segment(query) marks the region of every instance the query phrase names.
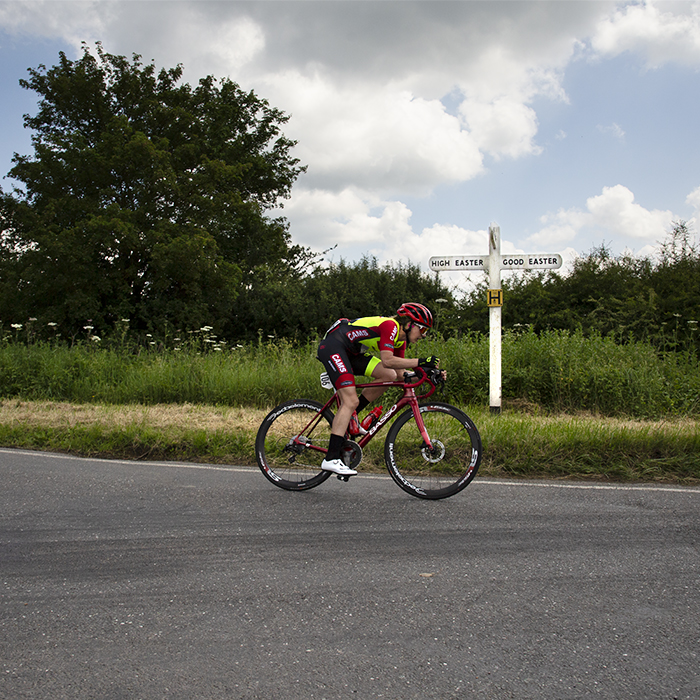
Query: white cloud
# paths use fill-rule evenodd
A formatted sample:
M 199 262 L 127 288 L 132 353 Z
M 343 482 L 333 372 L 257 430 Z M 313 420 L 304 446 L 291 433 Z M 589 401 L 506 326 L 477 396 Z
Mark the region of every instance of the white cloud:
M 110 3 L 84 2 L 52 2 L 48 0 L 37 0 L 33 2 L 0 2 L 0 28 L 10 34 L 46 38 L 61 38 L 77 49 L 82 41 L 93 41 L 101 36 L 115 19 Z
M 597 128 L 601 133 L 605 134 L 609 134 L 620 141 L 624 141 L 625 132 L 618 124 L 613 122 L 611 125 L 603 126 L 605 125 L 598 125 Z
M 421 233 L 412 232 L 408 235 L 400 238 L 396 237 L 389 239 L 385 254 L 388 259 L 411 259 L 416 262 L 420 262 L 427 270 L 427 262 L 430 257 L 437 255 L 464 254 L 488 254 L 488 231 L 474 231 L 466 230 L 457 226 L 437 224 L 429 228 L 425 228 Z
M 571 3 L 566 9 L 553 2 L 543 14 L 540 3 L 510 3 L 505 11 L 500 3 L 266 2 L 119 2 L 115 0 L 57 2 L 1 3 L 0 26 L 30 34 L 62 37 L 78 47 L 80 40 L 103 41 L 106 51 L 128 55 L 134 52 L 161 65 L 184 64 L 186 80 L 194 81 L 203 74 L 229 75 L 293 116 L 284 131 L 299 140 L 298 154 L 309 167 L 309 186 L 341 191 L 348 186 L 390 193 L 426 194 L 440 184 L 469 181 L 483 171 L 483 153 L 499 158 L 520 158 L 537 154 L 537 117 L 530 103 L 537 97 L 565 100 L 560 79 L 578 41 L 576 34 L 594 26 L 605 4 Z M 447 114 L 439 99 L 452 92 L 464 103 L 459 115 Z
M 646 242 L 652 244 L 662 239 L 669 228 L 674 217 L 671 211 L 649 210 L 634 201 L 634 194 L 627 188 L 619 184 L 612 187 L 604 187 L 601 194 L 586 199 L 586 211 L 574 208 L 543 216 L 541 220 L 545 226 L 527 239 L 529 243 L 539 245 L 554 245 L 572 242 L 585 229 L 597 229 L 603 232 L 604 237 Z
M 521 102 L 506 97 L 502 97 L 490 103 L 482 103 L 466 100 L 460 105 L 460 111 L 479 149 L 494 155 L 497 159 L 503 156 L 515 158 L 526 155 L 537 154 L 542 150 L 533 142 L 537 132 L 537 118 L 533 109 Z
M 686 203 L 692 206 L 694 210 L 694 216 L 697 217 L 700 215 L 700 186 L 687 195 L 686 199 Z
M 590 215 L 575 208 L 565 210 L 561 209 L 555 214 L 547 214 L 541 217 L 541 221 L 545 226 L 527 239 L 528 243 L 536 247 L 540 250 L 550 247 L 573 241 L 581 229 L 590 219 Z
M 602 55 L 613 56 L 628 51 L 638 52 L 645 55 L 648 67 L 657 67 L 666 62 L 673 61 L 692 66 L 700 66 L 700 6 L 696 3 L 660 3 L 649 1 L 643 3 L 626 5 L 600 21 L 591 42 L 593 49 Z
M 203 67 L 199 74 L 207 73 L 233 75 L 244 66 L 253 60 L 265 47 L 265 39 L 263 29 L 250 19 L 245 17 L 213 27 L 197 13 L 191 12 L 189 22 L 179 23 L 177 34 L 168 41 L 179 46 L 186 42 L 195 40 L 201 51 L 190 67 L 196 69 L 199 64 Z M 213 67 L 208 70 L 206 66 Z
M 416 97 L 407 91 L 368 82 L 336 85 L 320 74 L 305 76 L 295 71 L 266 76 L 261 81 L 271 101 L 293 116 L 284 131 L 299 142 L 295 154 L 309 166 L 307 186 L 341 190 L 349 186 L 380 192 L 402 191 L 425 194 L 439 183 L 469 180 L 482 170 L 482 156 L 472 136 L 461 129 L 457 118 L 447 113 L 441 102 Z
M 587 207 L 592 217 L 593 225 L 606 229 L 614 236 L 650 241 L 661 238 L 673 219 L 673 215 L 671 211 L 649 210 L 634 202 L 634 195 L 630 190 L 622 185 L 617 185 L 613 187 L 604 187 L 602 194 L 587 199 Z
M 107 52 L 129 55 L 136 52 L 147 61 L 156 60 L 158 65 L 170 67 L 180 63 L 184 63 L 186 76 L 193 82 L 207 74 L 219 76 L 234 75 L 255 58 L 265 47 L 264 30 L 247 15 L 238 12 L 222 17 L 216 12 L 216 2 L 122 2 L 115 0 L 34 0 L 30 2 L 0 1 L 0 28 L 12 34 L 64 40 L 78 52 L 83 42 L 91 44 L 101 40 Z
M 350 247 L 365 254 L 376 255 L 381 261 L 388 261 L 391 256 L 386 250 L 386 242 L 411 241 L 414 234 L 410 224 L 411 211 L 400 201 L 382 200 L 370 193 L 348 188 L 336 193 L 327 190 L 299 188 L 281 212 L 292 222 L 295 238 L 317 251 L 330 248 L 335 245 L 344 246 L 338 257 L 346 257 L 345 251 Z M 395 259 L 406 259 L 410 258 L 405 251 Z
M 424 272 L 429 272 L 428 261 L 430 257 L 438 255 L 488 255 L 488 230 L 469 230 L 453 225 L 435 224 L 419 233 L 411 232 L 406 235 L 393 237 L 388 241 L 382 259 L 387 262 L 410 261 L 420 265 Z M 476 283 L 483 281 L 483 273 L 476 272 L 468 273 L 442 271 L 439 280 L 458 291 L 470 290 Z

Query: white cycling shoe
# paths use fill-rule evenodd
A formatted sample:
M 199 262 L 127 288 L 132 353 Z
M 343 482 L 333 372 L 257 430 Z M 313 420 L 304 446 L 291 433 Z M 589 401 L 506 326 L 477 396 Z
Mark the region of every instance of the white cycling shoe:
M 341 476 L 352 476 L 357 474 L 357 470 L 349 469 L 341 459 L 336 459 L 328 460 L 324 459 L 321 464 L 321 469 L 325 471 L 329 471 L 337 474 Z

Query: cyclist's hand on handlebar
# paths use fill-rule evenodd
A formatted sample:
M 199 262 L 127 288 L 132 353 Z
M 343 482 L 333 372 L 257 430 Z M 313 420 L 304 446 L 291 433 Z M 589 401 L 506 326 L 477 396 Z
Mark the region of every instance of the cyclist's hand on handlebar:
M 442 384 L 446 382 L 447 374 L 445 370 L 433 369 L 427 371 L 432 382 L 436 384 Z
M 425 372 L 427 378 L 430 383 L 437 387 L 446 383 L 447 375 L 446 370 L 442 370 L 435 368 L 427 367 L 421 370 Z
M 439 367 L 440 361 L 438 357 L 434 356 L 430 356 L 426 358 L 419 358 L 418 368 L 426 369 L 435 369 Z

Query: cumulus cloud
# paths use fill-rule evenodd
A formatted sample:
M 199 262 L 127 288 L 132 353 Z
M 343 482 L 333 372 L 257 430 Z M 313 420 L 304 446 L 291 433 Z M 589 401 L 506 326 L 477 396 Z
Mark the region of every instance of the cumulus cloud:
M 285 206 L 283 213 L 294 221 L 295 229 L 302 237 L 306 244 L 318 249 L 327 248 L 340 243 L 349 242 L 371 252 L 373 246 L 388 237 L 396 238 L 412 234 L 408 221 L 412 213 L 403 203 L 396 201 L 384 201 L 369 193 L 347 188 L 339 192 L 320 189 L 299 189 Z
M 604 187 L 601 194 L 587 198 L 585 210 L 574 208 L 543 216 L 541 220 L 545 227 L 528 238 L 528 242 L 535 244 L 550 245 L 572 242 L 584 228 L 602 230 L 608 235 L 624 240 L 638 241 L 644 243 L 652 244 L 662 239 L 674 218 L 673 212 L 666 210 L 649 210 L 634 201 L 634 194 L 625 186 L 619 184 L 612 187 Z
M 0 28 L 11 34 L 64 40 L 78 53 L 83 42 L 90 45 L 100 40 L 108 52 L 126 55 L 139 54 L 147 61 L 154 60 L 161 66 L 184 65 L 187 78 L 193 82 L 207 74 L 234 76 L 265 49 L 265 34 L 262 27 L 245 13 L 233 12 L 222 18 L 216 9 L 221 3 L 199 2 L 171 2 L 149 1 L 124 3 L 119 0 L 35 0 L 31 2 L 0 1 Z
M 487 230 L 475 231 L 466 230 L 458 226 L 437 224 L 418 233 L 412 232 L 407 237 L 392 237 L 386 250 L 386 256 L 390 259 L 406 259 L 409 250 L 414 260 L 420 261 L 425 264 L 430 257 L 437 255 L 462 254 L 488 254 L 488 234 Z
M 424 271 L 428 272 L 428 261 L 430 257 L 442 255 L 488 255 L 488 230 L 470 230 L 455 225 L 443 224 L 436 224 L 417 233 L 412 231 L 408 235 L 392 236 L 382 254 L 382 259 L 387 262 L 392 262 L 410 260 L 421 265 Z M 476 283 L 483 281 L 483 273 L 477 272 L 467 273 L 441 271 L 440 276 L 441 282 L 458 291 L 470 290 Z M 512 248 L 512 244 L 506 243 L 505 248 Z
M 107 52 L 138 53 L 163 65 L 184 64 L 186 79 L 192 81 L 207 73 L 229 77 L 255 90 L 292 116 L 285 131 L 299 142 L 298 156 L 309 166 L 309 187 L 340 191 L 349 186 L 384 193 L 426 194 L 442 183 L 467 182 L 482 172 L 485 153 L 495 158 L 519 158 L 538 154 L 536 114 L 530 103 L 539 96 L 564 101 L 561 77 L 576 45 L 575 32 L 594 25 L 601 8 L 578 2 L 564 8 L 553 3 L 544 14 L 538 3 L 514 3 L 504 12 L 500 3 L 270 2 L 119 2 L 115 0 L 0 3 L 0 26 L 19 32 L 62 37 L 78 49 L 80 40 L 102 41 Z M 440 100 L 450 92 L 461 106 L 454 115 L 447 112 Z
M 533 109 L 519 101 L 503 97 L 488 103 L 482 103 L 466 100 L 460 106 L 460 110 L 475 142 L 482 151 L 489 153 L 498 159 L 505 157 L 515 158 L 526 155 L 537 154 L 542 150 L 535 144 L 534 139 L 537 132 L 537 118 Z
M 7 1 L 0 3 L 0 28 L 13 35 L 55 39 L 60 37 L 74 47 L 79 49 L 81 41 L 93 41 L 100 36 L 115 19 L 110 4 L 106 3 L 101 7 L 95 2 L 51 2 L 44 0 L 37 0 L 36 2 L 24 3 Z
M 700 65 L 700 6 L 696 3 L 660 3 L 649 0 L 643 3 L 627 5 L 618 9 L 610 15 L 600 20 L 591 41 L 592 48 L 601 55 L 612 56 L 628 51 L 638 52 L 644 54 L 648 67 L 657 67 L 666 62 L 673 61 L 692 66 Z
M 541 250 L 550 247 L 573 242 L 579 232 L 590 220 L 590 214 L 575 208 L 570 209 L 562 209 L 553 214 L 549 213 L 541 217 L 541 222 L 545 225 L 542 229 L 527 238 L 527 242 Z
M 673 218 L 672 211 L 648 210 L 635 202 L 633 193 L 621 184 L 616 186 L 603 188 L 602 194 L 588 199 L 587 206 L 595 225 L 622 237 L 648 241 L 658 239 L 669 226 Z
M 359 83 L 336 85 L 317 73 L 308 77 L 292 71 L 264 77 L 265 94 L 275 94 L 275 102 L 293 116 L 285 132 L 300 143 L 295 154 L 309 166 L 307 187 L 321 187 L 338 191 L 350 186 L 381 192 L 407 192 L 424 194 L 440 183 L 469 180 L 481 171 L 483 157 L 472 135 L 461 129 L 457 118 L 447 113 L 441 101 L 421 99 L 404 90 Z

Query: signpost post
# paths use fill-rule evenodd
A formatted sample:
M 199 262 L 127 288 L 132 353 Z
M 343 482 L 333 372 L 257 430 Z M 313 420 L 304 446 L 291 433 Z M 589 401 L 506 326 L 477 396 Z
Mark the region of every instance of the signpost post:
M 500 227 L 493 223 L 489 228 L 489 256 L 434 256 L 429 259 L 429 269 L 438 272 L 442 271 L 483 272 L 488 274 L 489 288 L 487 292 L 487 300 L 489 308 L 489 331 L 490 369 L 489 403 L 491 412 L 500 414 L 502 393 L 501 353 L 502 317 L 503 292 L 501 286 L 501 270 L 559 269 L 562 264 L 561 254 L 528 254 L 500 255 Z

